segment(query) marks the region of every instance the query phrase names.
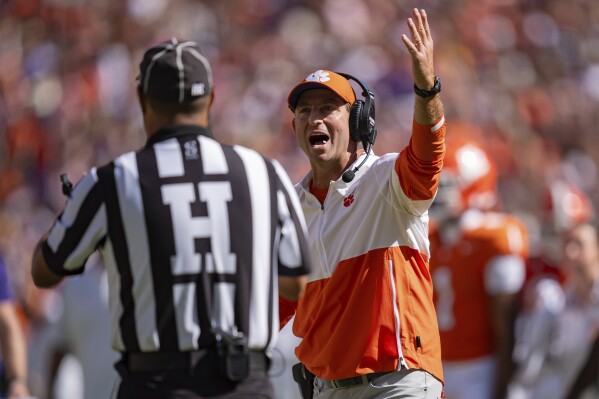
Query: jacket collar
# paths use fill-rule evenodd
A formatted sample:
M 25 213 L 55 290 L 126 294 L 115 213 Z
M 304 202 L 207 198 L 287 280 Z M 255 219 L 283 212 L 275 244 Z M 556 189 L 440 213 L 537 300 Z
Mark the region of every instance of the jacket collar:
M 347 183 L 343 181 L 341 176 L 335 181 L 331 181 L 331 185 L 344 196 L 349 188 L 355 184 L 359 179 L 372 164 L 377 157 L 372 151 L 370 157 L 366 163 L 356 172 L 355 178 L 351 182 Z M 313 172 L 310 170 L 301 180 L 298 184 L 302 187 L 305 192 L 309 193 L 310 189 L 310 183 L 312 179 Z M 365 152 L 353 162 L 348 169 L 352 169 L 361 163 L 366 154 Z

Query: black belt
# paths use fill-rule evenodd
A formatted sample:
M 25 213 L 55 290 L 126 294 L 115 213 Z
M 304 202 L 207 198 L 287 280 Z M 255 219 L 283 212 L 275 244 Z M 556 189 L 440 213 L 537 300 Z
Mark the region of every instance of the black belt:
M 139 372 L 174 371 L 190 371 L 198 369 L 204 370 L 208 374 L 218 375 L 218 355 L 214 349 L 201 349 L 201 350 L 181 352 L 155 352 L 123 353 L 123 360 L 129 371 L 134 373 Z M 255 371 L 268 371 L 270 364 L 270 358 L 263 352 L 249 351 L 250 370 Z
M 308 380 L 312 380 L 317 377 L 323 384 L 324 388 L 341 388 L 359 385 L 367 384 L 377 378 L 390 373 L 394 371 L 376 372 L 370 373 L 358 376 L 335 380 L 329 380 L 321 378 L 316 376 L 303 365 L 303 364 L 299 363 L 294 366 L 294 369 L 300 365 L 303 371 L 304 375 L 303 377 Z M 298 379 L 294 373 L 294 379 L 299 383 Z M 297 370 L 294 370 L 295 373 L 301 374 L 301 372 Z
M 373 380 L 379 377 L 391 373 L 389 372 L 375 372 L 353 377 L 336 380 L 328 380 L 320 378 L 319 379 L 323 384 L 325 388 L 341 388 L 359 385 L 367 384 Z

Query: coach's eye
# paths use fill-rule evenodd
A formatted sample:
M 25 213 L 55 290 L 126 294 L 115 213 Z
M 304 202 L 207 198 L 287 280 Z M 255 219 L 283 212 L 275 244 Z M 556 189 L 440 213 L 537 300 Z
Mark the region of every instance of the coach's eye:
M 297 108 L 296 111 L 299 114 L 305 114 L 310 112 L 311 108 L 312 107 L 306 106 L 301 106 Z
M 321 108 L 321 112 L 327 114 L 332 112 L 338 108 L 336 105 L 332 104 L 324 104 Z

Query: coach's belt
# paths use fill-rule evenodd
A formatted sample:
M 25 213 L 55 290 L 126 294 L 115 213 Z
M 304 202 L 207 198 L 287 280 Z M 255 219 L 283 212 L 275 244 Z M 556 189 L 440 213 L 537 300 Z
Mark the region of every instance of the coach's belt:
M 218 357 L 214 349 L 200 349 L 200 350 L 181 352 L 141 352 L 123 353 L 123 359 L 129 371 L 134 373 L 139 372 L 171 371 L 201 369 L 208 372 L 213 371 L 215 376 L 218 375 Z M 268 371 L 270 364 L 270 359 L 264 352 L 250 351 L 249 353 L 250 369 L 254 371 Z
M 378 372 L 370 373 L 354 377 L 336 380 L 329 380 L 318 378 L 322 383 L 324 388 L 343 388 L 358 385 L 362 385 L 367 384 L 373 380 L 387 374 L 391 372 L 389 371 L 385 372 Z

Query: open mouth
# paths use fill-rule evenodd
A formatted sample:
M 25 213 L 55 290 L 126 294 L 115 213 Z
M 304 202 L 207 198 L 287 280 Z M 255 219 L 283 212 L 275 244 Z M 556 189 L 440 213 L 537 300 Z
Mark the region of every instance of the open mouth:
M 325 144 L 329 141 L 329 137 L 327 135 L 323 134 L 315 134 L 309 137 L 309 141 L 312 146 L 320 145 L 324 145 Z

